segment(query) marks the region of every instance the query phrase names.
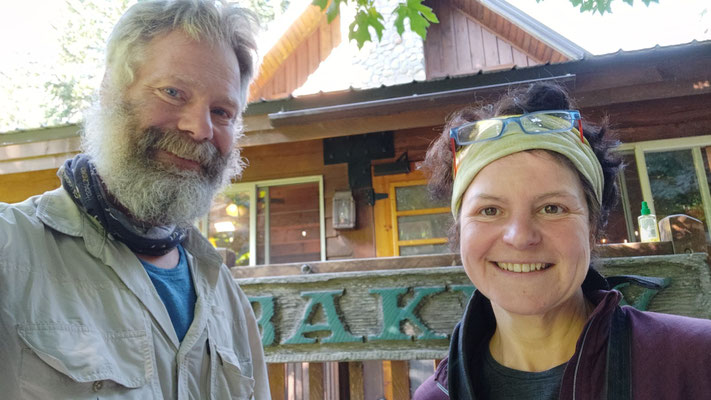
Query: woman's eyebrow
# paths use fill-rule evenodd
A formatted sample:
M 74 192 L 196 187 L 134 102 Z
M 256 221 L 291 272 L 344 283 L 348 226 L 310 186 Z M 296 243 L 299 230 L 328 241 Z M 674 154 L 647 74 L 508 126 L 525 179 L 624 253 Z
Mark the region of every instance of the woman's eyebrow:
M 577 198 L 577 196 L 576 195 L 568 191 L 563 190 L 559 191 L 555 191 L 543 193 L 535 197 L 536 200 L 544 200 L 550 198 L 556 197 Z

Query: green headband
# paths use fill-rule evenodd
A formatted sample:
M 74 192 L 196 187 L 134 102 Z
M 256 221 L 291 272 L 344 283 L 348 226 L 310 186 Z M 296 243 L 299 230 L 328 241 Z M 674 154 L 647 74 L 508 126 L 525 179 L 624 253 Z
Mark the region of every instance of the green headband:
M 496 160 L 511 154 L 523 151 L 537 149 L 552 151 L 561 154 L 570 160 L 576 168 L 586 179 L 594 189 L 597 200 L 601 205 L 604 180 L 601 164 L 587 141 L 582 143 L 577 128 L 566 132 L 535 134 L 527 134 L 522 131 L 519 125 L 514 123 L 507 126 L 503 136 L 498 139 L 485 141 L 466 146 L 458 152 L 457 163 L 458 169 L 453 185 L 453 191 L 451 203 L 452 214 L 457 218 L 461 204 L 462 197 L 476 175 L 486 166 Z

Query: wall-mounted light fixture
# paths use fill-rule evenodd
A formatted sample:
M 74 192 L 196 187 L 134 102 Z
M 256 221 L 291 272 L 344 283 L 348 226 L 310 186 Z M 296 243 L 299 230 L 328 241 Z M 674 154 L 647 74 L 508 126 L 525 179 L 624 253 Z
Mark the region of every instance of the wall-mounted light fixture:
M 334 193 L 333 202 L 333 225 L 334 229 L 348 229 L 355 228 L 356 222 L 355 202 L 353 197 L 351 191 L 339 191 Z

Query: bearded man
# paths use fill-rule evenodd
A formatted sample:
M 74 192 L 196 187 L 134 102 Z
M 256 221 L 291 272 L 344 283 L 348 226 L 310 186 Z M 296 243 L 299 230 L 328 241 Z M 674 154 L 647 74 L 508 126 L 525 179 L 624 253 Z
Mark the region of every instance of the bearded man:
M 252 13 L 220 0 L 162 0 L 137 2 L 118 22 L 108 41 L 106 71 L 97 103 L 86 116 L 83 137 L 84 153 L 66 162 L 59 172 L 62 187 L 14 205 L 0 204 L 0 395 L 4 399 L 190 399 L 269 399 L 266 369 L 257 324 L 249 302 L 213 247 L 192 225 L 195 219 L 207 213 L 213 196 L 242 169 L 236 144 L 248 86 L 252 77 L 256 22 Z

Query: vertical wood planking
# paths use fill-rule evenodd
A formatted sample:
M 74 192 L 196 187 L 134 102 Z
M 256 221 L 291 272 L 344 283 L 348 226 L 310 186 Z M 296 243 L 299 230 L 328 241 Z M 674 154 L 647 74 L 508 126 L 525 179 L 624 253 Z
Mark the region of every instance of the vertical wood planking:
M 523 40 L 522 49 L 527 55 L 530 55 L 534 53 L 532 53 L 531 42 L 531 36 L 529 35 L 525 35 Z
M 528 66 L 527 56 L 516 48 L 512 48 L 513 58 L 513 60 L 514 64 L 520 67 L 524 67 Z
M 542 60 L 545 62 L 551 62 L 551 60 L 553 56 L 553 49 L 549 47 L 545 46 L 543 51 L 542 54 Z
M 319 45 L 320 43 L 319 52 L 319 59 L 320 61 L 324 60 L 331 50 L 332 48 L 331 33 L 331 29 L 328 23 L 322 23 L 319 27 Z
M 324 398 L 327 400 L 340 400 L 339 393 L 339 368 L 338 370 L 339 363 L 335 362 L 329 362 L 324 364 Z
M 286 400 L 285 393 L 285 363 L 271 363 L 267 365 L 268 371 L 269 380 L 269 384 L 271 395 L 272 400 Z
M 453 41 L 453 30 L 452 11 L 447 2 L 441 2 L 441 8 L 440 12 L 442 16 L 440 20 L 440 24 L 442 28 L 442 38 L 441 47 L 443 67 L 443 75 L 448 75 L 453 74 L 456 69 L 456 62 L 455 45 Z
M 296 58 L 296 76 L 295 85 L 292 91 L 300 87 L 306 80 L 310 72 L 308 68 L 308 56 L 309 58 L 308 49 L 308 40 L 302 43 L 297 50 L 294 55 Z
M 292 56 L 287 59 L 285 63 L 285 91 L 286 95 L 290 94 L 296 87 L 297 76 L 296 59 L 296 55 L 292 53 Z
M 428 30 L 427 37 L 424 43 L 425 61 L 426 79 L 430 79 L 436 77 L 440 77 L 444 75 L 443 68 L 442 66 L 444 62 L 441 49 L 442 33 L 442 28 L 441 24 L 432 24 Z M 439 13 L 438 14 L 438 18 L 440 18 Z
M 295 387 L 295 378 L 294 363 L 286 363 L 286 375 L 287 387 L 286 391 L 288 400 L 296 400 Z
M 391 361 L 391 369 L 393 376 L 393 400 L 410 400 L 409 373 L 408 361 L 401 360 Z
M 304 386 L 303 383 L 305 377 L 304 374 L 304 370 L 303 363 L 295 363 L 295 391 L 297 400 L 305 400 Z
M 546 49 L 546 46 L 540 41 L 536 41 L 535 50 L 533 54 L 536 58 L 540 60 L 544 63 L 548 61 L 544 58 L 543 54 Z
M 364 391 L 363 366 L 362 362 L 357 361 L 357 362 L 348 362 L 349 384 L 349 390 L 350 396 L 349 400 L 365 400 Z
M 321 62 L 319 54 L 320 42 L 319 37 L 318 30 L 316 33 L 311 35 L 307 42 L 308 46 L 308 70 L 311 72 L 315 71 L 320 63 Z
M 483 43 L 482 32 L 482 28 L 480 24 L 472 20 L 468 20 L 468 29 L 470 48 L 470 53 L 472 62 L 473 72 L 480 70 L 486 65 Z
M 340 400 L 349 400 L 350 390 L 348 364 L 347 362 L 337 362 L 338 387 L 338 395 Z
M 410 400 L 409 381 L 409 370 L 407 361 L 395 360 L 388 360 L 383 362 L 384 379 L 386 400 Z
M 309 400 L 324 400 L 324 363 L 309 363 L 308 374 L 309 396 Z
M 454 72 L 458 74 L 467 73 L 472 71 L 472 63 L 470 53 L 470 38 L 468 32 L 467 19 L 463 13 L 455 8 L 453 8 L 452 11 L 453 35 L 454 33 L 453 41 L 455 46 L 456 58 L 456 64 Z
M 498 55 L 498 51 L 497 40 L 496 36 L 487 29 L 482 28 L 482 39 L 484 51 L 485 59 L 485 65 L 488 67 L 495 66 L 500 64 Z
M 310 386 L 309 377 L 310 363 L 306 362 L 301 363 L 302 367 L 302 394 L 303 392 L 302 400 L 310 400 Z
M 385 396 L 383 380 L 383 374 L 382 361 L 376 360 L 370 360 L 368 361 L 363 361 L 363 370 L 364 392 L 365 398 L 370 400 L 377 399 L 381 399 Z
M 512 50 L 512 46 L 504 40 L 500 38 L 497 38 L 497 44 L 499 55 L 499 60 L 500 64 L 504 65 L 509 64 L 513 64 L 514 62 Z
M 273 97 L 277 97 L 284 93 L 285 93 L 285 67 L 283 64 L 275 73 L 273 83 L 274 81 L 272 93 Z

